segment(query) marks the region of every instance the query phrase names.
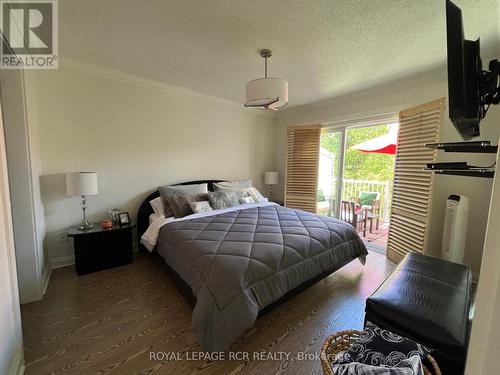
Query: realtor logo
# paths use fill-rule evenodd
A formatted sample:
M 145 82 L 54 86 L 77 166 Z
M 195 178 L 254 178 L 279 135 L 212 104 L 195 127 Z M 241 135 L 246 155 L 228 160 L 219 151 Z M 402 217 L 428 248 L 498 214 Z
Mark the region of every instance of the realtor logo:
M 1 7 L 0 28 L 2 35 L 2 44 L 0 52 L 0 68 L 5 69 L 58 69 L 58 5 L 57 0 L 33 0 L 29 1 L 17 0 L 0 0 Z

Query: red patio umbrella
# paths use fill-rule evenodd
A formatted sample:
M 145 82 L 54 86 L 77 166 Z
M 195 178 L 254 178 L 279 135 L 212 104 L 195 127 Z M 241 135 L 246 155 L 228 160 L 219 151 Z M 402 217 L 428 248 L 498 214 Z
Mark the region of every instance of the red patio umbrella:
M 388 133 L 366 141 L 353 146 L 352 148 L 362 152 L 373 153 L 388 154 L 392 155 L 396 154 L 397 145 L 398 125 L 391 125 Z

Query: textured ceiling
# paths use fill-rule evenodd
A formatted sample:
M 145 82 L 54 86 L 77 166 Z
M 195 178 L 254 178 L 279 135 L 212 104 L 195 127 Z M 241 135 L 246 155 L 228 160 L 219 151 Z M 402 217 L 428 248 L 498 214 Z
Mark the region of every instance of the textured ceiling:
M 59 2 L 60 26 L 60 51 L 62 55 L 243 103 L 245 82 L 263 75 L 263 62 L 257 53 L 260 48 L 273 49 L 269 70 L 270 75 L 289 80 L 290 106 L 308 103 L 345 94 L 408 77 L 422 76 L 445 65 L 445 0 L 157 0 L 63 0 Z M 481 36 L 482 56 L 493 56 L 500 40 L 499 21 L 499 0 L 455 0 L 463 11 L 466 37 L 471 40 Z

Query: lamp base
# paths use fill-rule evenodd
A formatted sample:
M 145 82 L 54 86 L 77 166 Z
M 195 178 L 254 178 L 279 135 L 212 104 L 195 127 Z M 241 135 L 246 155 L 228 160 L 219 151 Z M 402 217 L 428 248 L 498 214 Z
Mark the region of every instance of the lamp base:
M 83 231 L 86 230 L 93 228 L 93 224 L 92 224 L 87 221 L 86 214 L 86 210 L 87 206 L 86 201 L 86 195 L 83 195 L 81 196 L 82 200 L 82 204 L 81 202 L 82 210 L 82 220 L 81 224 L 77 227 L 78 229 Z
M 83 230 L 81 231 L 90 229 L 94 227 L 94 225 L 90 223 L 84 223 L 86 224 L 82 224 L 76 227 L 78 228 L 76 229 Z

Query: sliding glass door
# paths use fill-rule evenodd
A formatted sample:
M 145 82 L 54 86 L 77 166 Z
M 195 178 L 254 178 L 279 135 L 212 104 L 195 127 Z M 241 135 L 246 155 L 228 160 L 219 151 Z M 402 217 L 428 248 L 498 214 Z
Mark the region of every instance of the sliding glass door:
M 361 124 L 352 123 L 333 128 L 323 128 L 320 138 L 317 201 L 316 212 L 321 215 L 331 216 L 348 222 L 354 226 L 367 245 L 373 250 L 384 252 L 386 247 L 389 228 L 389 214 L 392 202 L 392 191 L 394 171 L 394 163 L 397 144 L 398 123 L 394 121 Z
M 345 141 L 345 129 L 337 130 L 323 129 L 320 140 L 320 153 L 319 160 L 318 183 L 317 213 L 338 218 L 340 213 L 340 203 L 342 195 L 342 186 L 343 164 Z

